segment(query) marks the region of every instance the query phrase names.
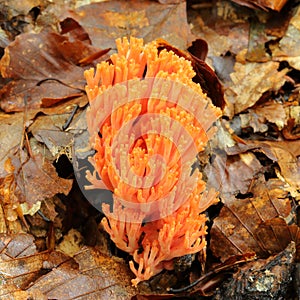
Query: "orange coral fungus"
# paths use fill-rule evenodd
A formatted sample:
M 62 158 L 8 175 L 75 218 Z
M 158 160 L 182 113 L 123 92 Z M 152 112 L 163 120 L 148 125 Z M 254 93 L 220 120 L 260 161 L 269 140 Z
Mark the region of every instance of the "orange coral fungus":
M 91 146 L 96 150 L 96 154 L 90 159 L 95 169 L 93 174 L 88 173 L 87 177 L 91 184 L 90 188 L 106 188 L 113 192 L 113 205 L 103 204 L 102 208 L 106 217 L 101 222 L 117 247 L 133 255 L 134 262 L 130 262 L 130 267 L 136 277 L 133 281 L 134 285 L 153 276 L 165 268 L 171 269 L 173 258 L 198 252 L 205 248 L 206 218 L 202 212 L 217 201 L 216 192 L 206 191 L 201 172 L 197 169 L 192 172 L 192 166 L 195 162 L 197 153 L 203 151 L 214 130 L 213 124 L 220 115 L 220 110 L 213 106 L 199 85 L 192 81 L 195 73 L 189 61 L 166 49 L 159 51 L 155 41 L 144 46 L 142 39 L 131 38 L 130 42 L 124 38 L 116 41 L 118 53 L 112 55 L 110 61 L 98 64 L 96 71 L 90 69 L 85 72 L 87 83 L 86 89 L 90 103 L 87 118 Z

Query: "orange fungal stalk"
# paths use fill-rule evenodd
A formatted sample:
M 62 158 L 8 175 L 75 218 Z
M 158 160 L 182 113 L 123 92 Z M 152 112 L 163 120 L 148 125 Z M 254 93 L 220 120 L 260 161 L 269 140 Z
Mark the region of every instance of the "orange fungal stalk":
M 87 177 L 91 184 L 90 188 L 106 188 L 113 192 L 113 205 L 103 204 L 102 208 L 105 216 L 101 223 L 117 247 L 131 254 L 134 260 L 130 262 L 130 267 L 136 278 L 132 281 L 135 286 L 141 281 L 147 280 L 164 269 L 172 269 L 173 259 L 188 254 L 193 254 L 205 249 L 206 218 L 203 212 L 211 205 L 217 202 L 217 192 L 207 190 L 200 171 L 196 168 L 192 173 L 192 166 L 195 162 L 197 153 L 203 151 L 214 132 L 213 124 L 221 114 L 220 110 L 212 105 L 210 100 L 202 91 L 200 85 L 191 81 L 195 74 L 190 61 L 177 55 L 173 51 L 159 50 L 156 41 L 143 46 L 143 40 L 135 38 L 123 38 L 116 41 L 118 52 L 112 55 L 109 61 L 98 64 L 96 70 L 91 69 L 84 72 L 87 83 L 86 90 L 90 104 L 87 114 L 87 120 L 91 146 L 97 151 L 90 160 L 94 167 L 93 174 L 87 172 Z

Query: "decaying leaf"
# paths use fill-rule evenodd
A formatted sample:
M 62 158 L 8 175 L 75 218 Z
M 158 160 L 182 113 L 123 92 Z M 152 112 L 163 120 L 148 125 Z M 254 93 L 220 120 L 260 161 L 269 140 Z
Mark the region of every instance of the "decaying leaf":
M 1 284 L 0 297 L 4 299 L 23 299 L 21 298 L 14 298 L 15 296 L 34 295 L 42 297 L 33 299 L 45 299 L 45 298 L 42 292 L 38 290 L 32 292 L 25 290 L 30 284 L 41 276 L 41 272 L 47 270 L 47 266 L 51 266 L 51 268 L 55 268 L 65 261 L 67 257 L 58 252 L 48 253 L 50 252 L 36 253 L 34 250 L 33 238 L 31 241 L 32 243 L 28 245 L 26 242 L 30 237 L 23 235 L 19 235 L 19 239 L 15 236 L 1 235 L 0 240 L 7 244 L 11 248 L 9 252 L 4 249 L 0 250 L 2 255 L 13 253 L 16 256 L 6 256 L 4 260 L 0 259 Z M 25 243 L 20 239 L 21 237 L 25 238 Z M 26 246 L 30 248 L 26 252 Z
M 24 114 L 22 113 L 11 115 L 3 114 L 3 112 L 0 116 L 0 178 L 3 178 L 7 173 L 4 168 L 4 164 L 9 154 L 13 153 L 16 147 L 21 144 L 22 139 L 23 135 L 23 130 Z
M 268 125 L 265 123 L 269 122 L 275 124 L 279 130 L 282 130 L 287 123 L 287 117 L 284 108 L 282 104 L 274 101 L 270 101 L 260 105 L 256 106 L 253 108 L 248 110 L 248 114 L 240 114 L 241 122 L 241 127 L 244 128 L 250 126 L 252 127 L 254 132 L 266 132 L 268 129 Z
M 74 299 L 78 298 L 87 299 L 128 299 L 135 294 L 135 290 L 131 287 L 130 280 L 130 273 L 124 262 L 103 255 L 89 248 L 85 248 L 74 256 L 74 261 L 67 260 L 59 266 L 47 274 L 41 277 L 28 288 L 29 291 L 39 290 L 49 298 L 62 299 Z
M 283 7 L 286 4 L 287 0 L 276 0 L 272 1 L 268 0 L 232 0 L 232 1 L 245 6 L 252 8 L 268 9 L 272 9 L 278 11 L 280 11 Z
M 73 257 L 75 254 L 79 252 L 82 247 L 84 240 L 83 242 L 83 237 L 80 232 L 74 229 L 71 229 L 64 237 L 63 239 L 57 247 L 57 249 L 69 256 Z
M 290 242 L 290 245 L 283 251 L 275 256 L 272 256 L 266 260 L 260 259 L 256 261 L 250 262 L 241 267 L 229 282 L 226 282 L 222 288 L 218 291 L 219 299 L 291 299 L 292 295 L 287 295 L 287 291 L 290 284 L 293 272 L 293 264 L 295 260 L 295 244 Z
M 255 235 L 255 232 L 262 222 L 280 216 L 284 218 L 288 216 L 291 211 L 291 207 L 287 192 L 283 188 L 284 184 L 279 180 L 274 179 L 266 181 L 261 177 L 254 182 L 248 192 L 253 194 L 243 199 L 237 199 L 232 195 L 228 197 L 223 196 L 224 206 L 221 211 L 219 216 L 215 220 L 211 232 L 211 249 L 215 255 L 223 261 L 231 256 L 251 252 L 255 252 L 258 257 L 266 257 L 273 252 L 267 246 L 267 242 Z
M 114 39 L 125 36 L 137 36 L 144 39 L 145 43 L 149 42 L 158 38 L 162 38 L 181 49 L 185 49 L 187 45 L 187 41 L 190 41 L 190 31 L 186 17 L 186 4 L 183 2 L 176 4 L 166 4 L 164 5 L 154 1 L 110 1 L 95 3 L 77 8 L 75 11 L 67 13 L 64 17 L 70 17 L 75 20 L 85 28 L 94 46 L 101 48 L 114 48 L 115 44 Z
M 279 47 L 273 49 L 273 54 L 275 58 L 281 61 L 287 61 L 294 69 L 300 70 L 300 53 L 299 49 L 300 41 L 299 43 L 300 37 L 300 9 L 298 6 L 295 10 L 294 16 L 291 19 L 287 30 L 283 38 L 279 42 Z
M 262 169 L 262 166 L 258 160 L 253 153 L 247 152 L 249 153 L 242 153 L 238 155 L 234 156 L 228 156 L 225 154 L 216 154 L 216 155 L 212 163 L 206 167 L 206 173 L 208 177 L 208 183 L 215 188 L 222 194 L 226 193 L 235 194 L 240 193 L 245 194 L 249 191 L 252 181 Z
M 285 219 L 279 217 L 275 217 L 277 218 L 270 219 L 260 224 L 256 231 L 255 230 L 255 235 L 261 240 L 265 241 L 266 248 L 268 248 L 271 253 L 278 253 L 286 248 L 292 241 L 295 243 L 296 251 L 296 256 L 295 258 L 297 262 L 299 262 L 300 256 L 300 228 L 296 224 L 288 225 Z
M 30 235 L 26 234 L 12 235 L 6 235 L 0 234 L 0 268 L 1 280 L 0 299 L 25 299 L 20 296 L 32 295 L 34 299 L 71 299 L 83 297 L 82 299 L 128 299 L 135 294 L 135 290 L 130 286 L 130 273 L 124 262 L 107 256 L 103 256 L 98 252 L 89 248 L 85 248 L 76 254 L 73 259 L 57 251 L 37 253 L 34 242 L 34 238 Z
M 54 166 L 49 161 L 44 159 L 41 154 L 36 154 L 33 156 L 29 156 L 25 150 L 19 149 L 14 157 L 8 158 L 7 159 L 4 166 L 7 174 L 0 182 L 0 203 L 2 215 L 1 222 L 2 232 L 6 232 L 6 222 L 14 224 L 18 217 L 23 218 L 23 215 L 28 214 L 34 214 L 40 207 L 40 201 L 44 200 L 60 193 L 68 194 L 72 186 L 72 180 L 65 179 L 58 177 Z M 25 220 L 23 219 L 24 223 L 26 224 Z M 34 211 L 31 210 L 35 207 Z
M 288 70 L 284 69 L 278 72 L 279 63 L 270 61 L 271 62 L 259 63 L 248 63 L 244 65 L 240 63 L 236 63 L 234 68 L 235 72 L 231 74 L 233 85 L 225 91 L 225 96 L 229 102 L 233 104 L 234 108 L 234 114 L 237 114 L 252 106 L 261 98 L 262 94 L 268 91 L 278 91 L 280 87 L 284 84 L 285 80 L 285 75 Z
M 240 143 L 233 147 L 227 148 L 227 154 L 231 155 L 236 154 L 243 153 L 252 150 L 256 152 L 261 152 L 267 156 L 271 160 L 278 163 L 281 172 L 280 173 L 281 175 L 287 183 L 295 188 L 299 188 L 300 178 L 300 166 L 297 158 L 299 155 L 299 149 L 300 142 L 298 141 L 290 142 L 292 141 L 244 141 L 244 143 Z
M 23 110 L 25 108 L 39 108 L 42 104 L 46 107 L 53 105 L 53 98 L 57 102 L 65 101 L 69 99 L 81 96 L 85 85 L 83 78 L 83 68 L 79 66 L 79 60 L 99 51 L 99 50 L 80 40 L 70 41 L 68 37 L 49 31 L 43 31 L 38 34 L 29 33 L 20 35 L 5 49 L 5 53 L 0 62 L 1 73 L 4 78 L 14 78 L 0 90 L 0 94 L 3 99 L 1 102 L 1 108 L 7 112 Z M 49 106 L 46 102 L 52 101 Z
M 13 258 L 18 258 L 35 254 L 36 252 L 36 247 L 34 243 L 34 237 L 29 234 L 22 233 L 13 235 L 0 234 L 0 258 L 1 262 L 7 261 L 12 259 Z
M 72 186 L 72 180 L 70 180 L 58 177 L 58 176 L 54 167 L 49 161 L 43 159 L 42 154 L 37 154 L 33 157 L 29 157 L 23 152 L 21 152 L 21 161 L 14 160 L 16 168 L 20 174 L 16 173 L 15 179 L 24 201 L 29 204 L 33 204 L 37 202 L 53 196 L 59 193 L 68 194 Z M 43 185 L 39 184 L 43 181 Z

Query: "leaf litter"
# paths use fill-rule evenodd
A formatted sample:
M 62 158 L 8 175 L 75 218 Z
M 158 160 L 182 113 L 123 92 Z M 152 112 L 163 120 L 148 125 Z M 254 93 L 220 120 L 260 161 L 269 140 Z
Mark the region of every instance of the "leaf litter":
M 249 1 L 224 1 L 191 3 L 182 1 L 150 1 L 132 2 L 112 1 L 93 3 L 87 1 L 80 7 L 81 1 L 59 2 L 55 5 L 44 1 L 25 1 L 23 6 L 5 5 L 1 17 L 1 73 L 0 158 L 0 270 L 1 296 L 10 299 L 113 299 L 167 299 L 173 297 L 211 297 L 217 299 L 240 297 L 247 299 L 268 295 L 297 297 L 290 284 L 299 284 L 296 279 L 300 250 L 298 204 L 300 197 L 300 148 L 299 46 L 299 5 L 275 1 L 271 7 L 267 2 Z M 208 42 L 208 51 L 206 61 L 216 72 L 224 88 L 225 100 L 224 117 L 218 125 L 220 134 L 211 144 L 209 159 L 204 160 L 208 183 L 219 190 L 221 202 L 217 209 L 210 211 L 210 223 L 208 252 L 204 268 L 197 260 L 183 273 L 163 272 L 134 290 L 130 285 L 131 273 L 124 262 L 129 258 L 113 246 L 102 228 L 96 225 L 101 217 L 95 209 L 87 204 L 75 183 L 70 161 L 75 134 L 84 137 L 84 111 L 87 101 L 84 90 L 85 82 L 82 74 L 85 68 L 107 59 L 106 53 L 114 51 L 114 40 L 118 37 L 131 35 L 143 37 L 146 42 L 162 37 L 167 43 L 184 51 L 198 38 Z M 76 104 L 80 109 L 75 112 L 70 124 L 64 127 Z M 189 284 L 198 281 L 198 285 L 189 288 Z

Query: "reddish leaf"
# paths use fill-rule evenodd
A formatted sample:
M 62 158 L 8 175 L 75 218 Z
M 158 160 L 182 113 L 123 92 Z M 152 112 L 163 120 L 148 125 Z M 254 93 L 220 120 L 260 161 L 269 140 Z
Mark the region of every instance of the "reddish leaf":
M 194 70 L 196 74 L 193 78 L 193 82 L 199 83 L 204 92 L 210 97 L 214 105 L 223 109 L 225 105 L 224 95 L 222 86 L 213 70 L 201 59 L 191 53 L 205 58 L 207 51 L 207 43 L 203 40 L 197 40 L 193 42 L 193 46 L 188 49 L 193 53 L 185 52 L 175 47 L 163 40 L 159 39 L 158 40 L 159 45 L 158 50 L 167 49 L 168 51 L 172 51 L 179 56 L 191 61 Z M 203 52 L 201 49 L 195 50 L 196 45 L 201 45 Z
M 81 59 L 100 51 L 79 40 L 71 41 L 66 37 L 54 32 L 44 31 L 38 34 L 23 34 L 19 36 L 5 49 L 5 53 L 0 62 L 2 77 L 15 79 L 4 86 L 0 92 L 2 97 L 1 108 L 7 112 L 23 110 L 24 106 L 28 108 L 39 108 L 42 102 L 45 104 L 46 99 L 56 99 L 60 101 L 80 96 L 83 92 L 85 84 L 83 76 L 83 69 L 77 65 Z
M 283 7 L 286 4 L 287 0 L 275 0 L 271 1 L 267 0 L 231 0 L 241 5 L 247 6 L 251 8 L 271 9 L 278 11 L 280 11 Z

